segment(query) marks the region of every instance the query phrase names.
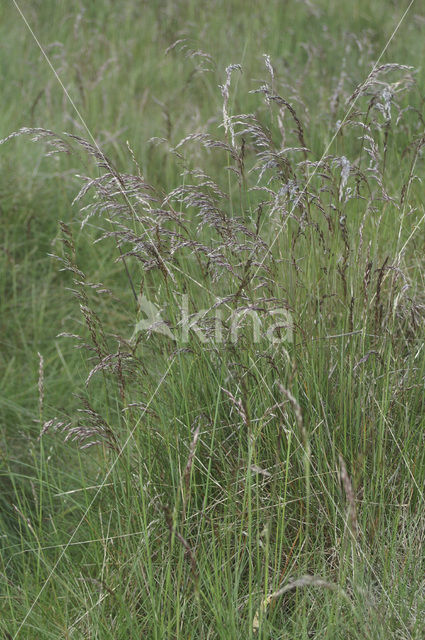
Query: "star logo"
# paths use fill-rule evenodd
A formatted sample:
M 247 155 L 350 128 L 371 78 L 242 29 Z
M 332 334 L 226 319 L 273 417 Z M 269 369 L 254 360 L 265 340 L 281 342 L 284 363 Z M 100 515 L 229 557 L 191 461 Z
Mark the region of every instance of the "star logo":
M 176 340 L 175 339 L 166 322 L 163 319 L 159 307 L 150 301 L 144 296 L 139 296 L 139 310 L 145 314 L 146 318 L 138 321 L 135 326 L 131 341 L 134 342 L 137 336 L 141 331 L 154 332 L 159 333 L 166 336 L 172 340 Z

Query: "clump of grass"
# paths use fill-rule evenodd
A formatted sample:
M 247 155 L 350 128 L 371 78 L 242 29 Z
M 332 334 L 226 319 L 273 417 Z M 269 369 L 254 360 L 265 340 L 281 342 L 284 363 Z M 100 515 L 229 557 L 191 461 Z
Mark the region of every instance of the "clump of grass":
M 98 493 L 108 477 L 112 485 L 84 515 L 87 534 L 101 527 L 103 548 L 82 552 L 81 573 L 67 591 L 73 615 L 85 592 L 95 601 L 69 628 L 88 635 L 92 624 L 109 620 L 116 638 L 135 632 L 158 637 L 276 637 L 287 634 L 353 637 L 383 637 L 397 633 L 419 638 L 419 625 L 406 601 L 414 597 L 407 582 L 403 587 L 391 576 L 391 565 L 403 559 L 412 567 L 423 527 L 423 452 L 409 430 L 406 411 L 417 416 L 414 434 L 418 435 L 423 401 L 418 383 L 425 363 L 420 343 L 423 303 L 417 283 L 419 265 L 411 249 L 422 215 L 413 186 L 422 138 L 417 136 L 417 113 L 407 107 L 414 76 L 410 67 L 392 64 L 379 67 L 347 99 L 354 109 L 336 131 L 344 154 L 317 156 L 309 145 L 309 131 L 292 100 L 286 97 L 270 56 L 264 57 L 268 77 L 253 92 L 258 100 L 255 112 L 236 114 L 230 109 L 233 72 L 243 72 L 241 65 L 229 65 L 221 88 L 223 121 L 217 132 L 201 127 L 168 149 L 180 169 L 179 185 L 150 185 L 129 148 L 137 173 L 125 173 L 97 146 L 74 134 L 58 135 L 47 129 L 22 129 L 4 140 L 24 133 L 49 144 L 48 153 L 84 154 L 94 163 L 96 176 L 85 174 L 74 202 L 80 209 L 79 225 L 61 223 L 62 249 L 56 257 L 68 275 L 82 318 L 66 332 L 83 354 L 87 392 L 77 416 L 65 421 L 44 416 L 41 441 L 47 441 L 51 430 L 61 431 L 87 451 L 80 464 L 96 466 Z M 92 282 L 79 265 L 78 237 L 85 233 L 123 270 L 128 290 L 115 291 L 112 283 Z M 145 332 L 143 297 L 161 309 L 160 322 L 172 332 L 173 340 L 156 331 L 159 319 Z M 399 171 L 398 126 L 414 132 L 404 152 L 412 158 L 405 171 Z M 53 565 L 56 575 L 47 574 L 47 593 L 55 590 L 57 564 L 52 560 L 36 567 L 41 576 Z M 388 556 L 383 555 L 379 540 L 393 530 Z M 261 325 L 258 336 L 245 320 L 254 317 Z M 286 318 L 270 331 L 270 321 L 278 312 Z M 413 523 L 410 533 L 397 537 L 407 520 Z M 99 612 L 104 599 L 108 602 L 108 615 Z M 191 151 L 195 144 L 203 149 L 204 157 Z M 306 587 L 322 587 L 314 597 Z M 233 318 L 240 319 L 235 341 Z M 292 340 L 284 340 L 290 322 Z M 44 413 L 40 382 L 40 415 Z

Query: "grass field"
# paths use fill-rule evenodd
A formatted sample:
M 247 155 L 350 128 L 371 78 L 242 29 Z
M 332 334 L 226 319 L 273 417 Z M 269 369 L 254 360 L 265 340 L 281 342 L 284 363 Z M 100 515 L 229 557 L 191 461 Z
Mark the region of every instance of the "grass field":
M 9 639 L 325 639 L 422 640 L 425 636 L 424 264 L 425 12 L 420 2 L 308 0 L 213 0 L 200 4 L 189 0 L 65 2 L 17 0 L 0 6 L 0 56 L 3 83 L 0 123 L 1 307 L 0 636 Z

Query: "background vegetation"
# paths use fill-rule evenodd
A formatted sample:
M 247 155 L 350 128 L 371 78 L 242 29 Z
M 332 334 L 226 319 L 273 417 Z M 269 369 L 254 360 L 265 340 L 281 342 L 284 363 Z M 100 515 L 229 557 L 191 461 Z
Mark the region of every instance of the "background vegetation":
M 59 84 L 13 1 L 0 5 L 2 93 L 0 139 L 25 126 L 38 130 L 5 141 L 0 148 L 1 280 L 1 571 L 0 630 L 6 638 L 377 638 L 424 638 L 424 534 L 424 234 L 423 177 L 425 13 L 414 2 L 373 75 L 369 74 L 409 3 L 355 0 L 343 7 L 338 1 L 112 1 L 69 3 L 45 1 L 17 2 L 63 84 Z M 237 342 L 205 343 L 192 331 L 187 344 L 153 332 L 134 332 L 144 315 L 140 295 L 157 304 L 177 336 L 181 295 L 189 295 L 190 312 L 212 309 L 199 323 L 208 334 L 214 310 L 264 313 L 282 307 L 291 312 L 294 340 L 274 347 L 264 339 L 256 344 L 247 322 Z M 72 205 L 83 184 L 91 187 Z

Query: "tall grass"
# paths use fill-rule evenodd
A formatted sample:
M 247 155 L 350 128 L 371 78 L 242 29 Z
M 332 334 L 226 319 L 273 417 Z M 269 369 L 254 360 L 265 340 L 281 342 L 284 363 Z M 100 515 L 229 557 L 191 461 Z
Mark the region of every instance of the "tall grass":
M 321 92 L 320 49 L 307 45 L 289 85 L 285 60 L 246 52 L 224 64 L 183 34 L 166 30 L 167 54 L 149 63 L 152 84 L 156 63 L 169 80 L 168 105 L 157 99 L 157 113 L 165 117 L 165 128 L 150 130 L 150 140 L 142 152 L 136 130 L 124 133 L 129 142 L 99 138 L 98 116 L 86 122 L 93 140 L 75 118 L 69 134 L 31 125 L 2 138 L 4 155 L 27 136 L 46 149 L 45 171 L 55 163 L 54 193 L 61 208 L 43 266 L 42 292 L 35 276 L 33 327 L 29 330 L 19 293 L 17 257 L 20 249 L 10 223 L 9 274 L 5 290 L 17 322 L 12 340 L 33 363 L 32 379 L 23 384 L 32 399 L 27 408 L 15 393 L 3 412 L 12 433 L 13 416 L 22 413 L 25 429 L 10 440 L 4 458 L 3 630 L 7 637 L 162 638 L 422 638 L 424 633 L 423 552 L 423 494 L 425 463 L 423 450 L 424 300 L 422 281 L 423 206 L 420 189 L 423 139 L 422 83 L 409 58 L 401 64 L 386 62 L 353 82 L 352 42 L 367 64 L 374 54 L 368 30 L 348 36 L 342 64 L 327 60 L 331 83 Z M 63 74 L 74 69 L 81 110 L 88 114 L 100 95 L 94 91 L 108 65 L 88 82 L 77 47 L 75 63 L 65 52 L 58 57 Z M 73 14 L 73 39 L 90 29 L 89 52 L 104 40 L 96 14 Z M 186 124 L 170 97 L 181 89 L 171 76 L 180 65 L 190 65 L 190 97 L 178 96 L 189 116 Z M 309 20 L 322 20 L 321 3 L 296 3 L 293 42 Z M 271 52 L 276 34 L 268 20 L 282 20 L 280 3 L 273 3 L 269 16 L 256 17 L 268 35 Z M 202 24 L 191 3 L 184 3 L 180 25 Z M 38 169 L 29 193 L 54 194 Z M 217 2 L 218 15 L 209 14 L 211 34 L 219 32 L 226 8 Z M 129 2 L 119 19 L 129 32 L 136 11 Z M 154 8 L 146 8 L 151 37 L 160 28 Z M 12 360 L 5 370 L 4 384 L 20 378 Z M 335 7 L 327 33 L 339 32 L 340 13 Z M 159 13 L 171 21 L 177 7 L 166 3 Z M 136 65 L 131 61 L 126 91 L 131 94 Z M 36 266 L 29 251 L 24 256 L 28 277 Z M 363 2 L 353 8 L 360 22 L 366 18 Z M 253 81 L 243 62 L 246 56 L 257 72 Z M 50 335 L 59 335 L 40 346 L 37 335 Z M 8 211 L 13 212 L 13 191 L 8 191 Z

